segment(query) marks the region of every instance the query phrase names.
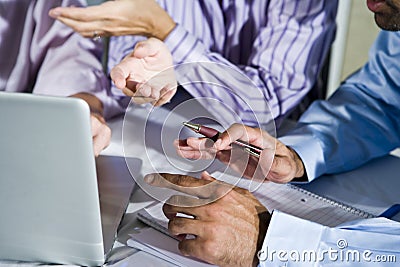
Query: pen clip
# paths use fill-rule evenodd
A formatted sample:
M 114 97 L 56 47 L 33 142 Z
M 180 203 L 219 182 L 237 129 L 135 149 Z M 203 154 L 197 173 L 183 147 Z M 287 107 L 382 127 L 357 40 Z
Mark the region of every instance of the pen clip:
M 256 152 L 254 152 L 251 148 L 247 147 L 246 146 L 243 150 L 247 152 L 249 154 L 258 158 L 261 156 Z

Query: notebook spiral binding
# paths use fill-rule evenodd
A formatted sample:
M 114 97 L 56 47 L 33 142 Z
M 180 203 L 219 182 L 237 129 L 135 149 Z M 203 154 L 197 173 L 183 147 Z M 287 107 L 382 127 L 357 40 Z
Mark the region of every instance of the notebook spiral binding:
M 327 203 L 336 207 L 338 207 L 346 211 L 354 214 L 363 218 L 373 218 L 378 217 L 370 213 L 354 207 L 348 205 L 338 201 L 325 197 L 319 195 L 311 192 L 307 190 L 292 184 L 287 184 L 287 187 L 288 186 L 295 190 L 299 191 L 304 194 L 310 197 L 312 197 Z

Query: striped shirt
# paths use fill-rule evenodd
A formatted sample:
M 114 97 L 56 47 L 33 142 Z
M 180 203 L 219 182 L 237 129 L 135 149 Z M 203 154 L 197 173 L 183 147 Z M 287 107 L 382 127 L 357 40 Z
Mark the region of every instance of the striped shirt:
M 337 0 L 165 0 L 158 0 L 160 4 L 178 24 L 165 40 L 173 56 L 178 82 L 194 97 L 203 99 L 202 104 L 222 123 L 228 125 L 235 121 L 254 126 L 260 126 L 259 122 L 266 122 L 272 119 L 281 120 L 295 107 L 313 86 L 334 38 Z M 111 38 L 110 49 L 112 55 L 109 60 L 109 66 L 112 67 L 131 51 L 135 43 L 144 38 L 136 36 L 126 36 Z

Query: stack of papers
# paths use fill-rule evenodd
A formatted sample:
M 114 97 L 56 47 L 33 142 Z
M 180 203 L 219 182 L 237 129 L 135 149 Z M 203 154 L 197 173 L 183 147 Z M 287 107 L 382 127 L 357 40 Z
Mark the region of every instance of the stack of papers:
M 178 266 L 208 267 L 215 266 L 193 258 L 183 256 L 180 252 L 178 248 L 178 242 L 177 240 L 158 231 L 150 227 L 139 230 L 140 232 L 136 234 L 132 234 L 130 239 L 128 240 L 127 244 L 131 247 L 141 250 Z

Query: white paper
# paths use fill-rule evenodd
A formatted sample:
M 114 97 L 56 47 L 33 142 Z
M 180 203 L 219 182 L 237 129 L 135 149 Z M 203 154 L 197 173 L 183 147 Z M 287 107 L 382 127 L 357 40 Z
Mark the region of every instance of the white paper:
M 193 258 L 183 256 L 179 251 L 178 246 L 178 241 L 150 227 L 141 229 L 139 233 L 133 234 L 131 236 L 127 243 L 131 247 L 142 250 L 148 253 L 158 257 L 164 260 L 172 263 L 178 266 L 208 267 L 215 266 L 198 260 Z

